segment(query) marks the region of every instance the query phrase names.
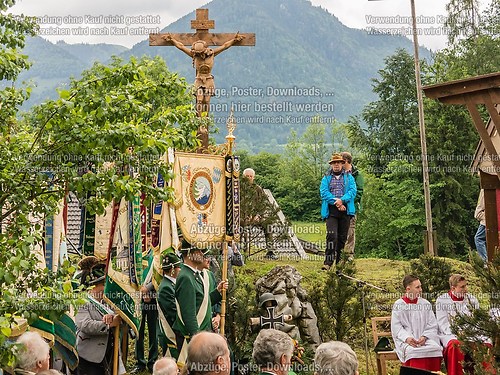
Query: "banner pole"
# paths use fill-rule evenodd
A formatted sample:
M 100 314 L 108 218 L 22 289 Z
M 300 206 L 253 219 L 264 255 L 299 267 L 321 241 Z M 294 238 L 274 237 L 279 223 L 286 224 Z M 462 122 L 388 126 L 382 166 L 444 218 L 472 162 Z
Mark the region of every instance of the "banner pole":
M 221 307 L 220 334 L 224 336 L 225 330 L 226 303 L 227 295 L 227 291 L 224 287 L 221 292 L 222 296 Z M 226 238 L 223 244 L 222 263 L 223 261 L 222 267 L 222 273 L 221 277 L 222 281 L 227 281 L 228 256 L 227 258 L 228 250 L 228 242 Z
M 228 280 L 228 243 L 231 241 L 232 246 L 234 246 L 233 242 L 232 244 L 235 226 L 233 219 L 234 209 L 234 196 L 233 179 L 235 174 L 233 169 L 237 168 L 239 174 L 239 166 L 235 165 L 233 154 L 233 149 L 235 138 L 233 133 L 236 128 L 236 122 L 234 116 L 234 110 L 232 106 L 231 109 L 230 114 L 226 123 L 226 126 L 228 133 L 226 137 L 227 149 L 226 160 L 229 159 L 231 167 L 228 169 L 226 161 L 226 208 L 231 211 L 226 213 L 226 218 L 231 218 L 226 220 L 226 233 L 224 238 L 222 256 L 222 273 L 221 278 L 224 282 Z M 224 336 L 225 328 L 226 304 L 227 296 L 227 291 L 224 287 L 221 292 L 222 296 L 221 309 L 220 333 Z M 239 214 L 238 216 L 238 227 L 239 225 Z
M 114 341 L 113 362 L 113 375 L 118 375 L 119 365 L 119 353 L 120 339 L 119 341 L 120 326 L 116 326 L 115 328 L 114 326 Z

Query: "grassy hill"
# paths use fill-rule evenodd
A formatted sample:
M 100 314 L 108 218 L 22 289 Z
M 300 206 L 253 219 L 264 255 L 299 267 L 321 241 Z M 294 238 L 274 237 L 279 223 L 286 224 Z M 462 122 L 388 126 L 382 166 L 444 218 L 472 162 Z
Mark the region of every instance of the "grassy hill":
M 355 259 L 356 273 L 356 278 L 386 289 L 388 292 L 382 292 L 366 287 L 366 293 L 367 317 L 390 315 L 391 308 L 394 301 L 399 298 L 402 292 L 401 280 L 410 268 L 410 262 L 394 260 L 369 258 Z M 252 289 L 257 279 L 263 276 L 276 266 L 290 265 L 297 269 L 302 276 L 301 284 L 309 295 L 313 292 L 312 288 L 323 285 L 329 276 L 336 271 L 325 272 L 320 270 L 324 258 L 317 256 L 310 256 L 308 260 L 291 261 L 283 260 L 276 261 L 247 259 L 245 267 L 236 267 L 236 280 L 239 289 L 247 288 Z M 364 349 L 363 328 L 362 320 L 356 326 L 354 337 L 349 338 L 348 344 L 356 351 L 360 365 L 359 370 L 360 374 L 366 374 L 366 358 Z M 451 265 L 453 272 L 465 274 L 469 281 L 469 291 L 478 295 L 477 279 L 474 275 L 471 266 L 467 263 L 449 259 L 444 260 Z M 371 333 L 371 323 L 368 319 L 367 337 L 369 350 L 368 366 L 371 374 L 376 373 L 376 363 L 373 348 L 373 339 Z M 392 375 L 399 374 L 399 363 L 391 360 L 388 364 L 388 373 Z M 255 304 L 253 300 L 248 300 L 249 305 Z M 447 275 L 442 276 L 446 279 Z

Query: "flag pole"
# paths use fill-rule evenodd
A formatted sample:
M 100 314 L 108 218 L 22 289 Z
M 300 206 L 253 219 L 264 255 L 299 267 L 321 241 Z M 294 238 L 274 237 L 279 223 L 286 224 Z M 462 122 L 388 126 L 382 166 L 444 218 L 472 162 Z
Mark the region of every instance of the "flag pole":
M 229 228 L 226 228 L 226 233 L 224 239 L 222 255 L 222 264 L 221 277 L 222 281 L 227 281 L 228 265 L 228 243 L 233 239 L 232 235 L 233 230 L 227 230 Z M 234 111 L 233 107 L 231 107 L 231 111 L 228 119 L 226 125 L 228 131 L 228 135 L 226 136 L 227 148 L 227 156 L 232 157 L 233 155 L 233 148 L 235 137 L 233 133 L 236 127 L 236 123 L 233 115 Z M 221 335 L 224 335 L 225 331 L 226 301 L 227 297 L 227 291 L 224 287 L 221 292 L 222 296 L 221 307 L 221 312 L 220 331 Z M 234 198 L 232 188 L 231 191 L 226 191 L 226 194 L 231 194 L 231 202 Z M 234 169 L 234 162 L 232 167 Z M 233 206 L 231 203 L 231 210 Z
M 226 306 L 227 290 L 223 287 L 221 292 L 222 296 L 221 305 L 221 309 L 220 316 L 221 314 L 220 325 L 220 334 L 224 336 L 225 332 L 225 326 Z M 222 267 L 222 273 L 221 277 L 222 281 L 227 280 L 227 269 L 228 265 L 227 262 L 228 242 L 228 238 L 226 237 L 223 244 L 222 261 L 223 262 Z
M 120 325 L 115 327 L 114 328 L 114 341 L 113 362 L 113 375 L 118 375 L 119 365 L 119 350 L 120 342 L 119 337 L 120 329 Z
M 426 234 L 427 251 L 431 256 L 436 256 L 437 252 L 434 246 L 433 232 L 432 213 L 430 194 L 430 189 L 428 161 L 426 138 L 426 134 L 421 79 L 420 72 L 418 36 L 417 37 L 418 31 L 416 21 L 415 0 L 410 0 L 412 20 L 414 55 L 414 59 L 416 83 L 418 109 L 422 163 L 423 183 L 426 226 Z

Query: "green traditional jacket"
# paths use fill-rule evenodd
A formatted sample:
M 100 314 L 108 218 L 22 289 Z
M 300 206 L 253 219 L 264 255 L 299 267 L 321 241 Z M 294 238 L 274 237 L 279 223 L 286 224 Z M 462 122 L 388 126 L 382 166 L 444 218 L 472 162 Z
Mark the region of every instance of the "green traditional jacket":
M 175 335 L 172 328 L 176 319 L 175 284 L 173 281 L 166 277 L 163 277 L 158 290 L 157 301 L 160 311 L 159 310 L 160 332 L 158 334 L 162 348 L 165 353 L 169 353 L 172 357 L 177 358 L 178 354 L 176 344 Z M 164 346 L 168 346 L 168 350 Z
M 176 280 L 175 291 L 175 296 L 177 304 L 177 316 L 174 324 L 173 329 L 179 332 L 185 337 L 189 339 L 195 334 L 200 331 L 211 331 L 212 305 L 221 301 L 221 296 L 214 283 L 214 279 L 210 277 L 210 270 L 203 270 L 204 277 L 202 282 L 202 276 L 196 276 L 194 271 L 188 266 L 181 264 L 181 270 Z M 204 311 L 200 312 L 205 295 L 205 289 L 207 292 L 207 302 Z

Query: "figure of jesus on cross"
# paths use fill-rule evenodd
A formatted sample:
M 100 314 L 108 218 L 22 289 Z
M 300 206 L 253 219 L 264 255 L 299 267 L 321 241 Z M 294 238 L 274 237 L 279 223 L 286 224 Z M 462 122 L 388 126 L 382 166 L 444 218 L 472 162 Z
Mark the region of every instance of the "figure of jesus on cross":
M 234 38 L 226 42 L 222 45 L 214 49 L 209 48 L 207 42 L 200 40 L 195 41 L 192 45 L 191 49 L 185 47 L 183 43 L 173 38 L 171 34 L 167 33 L 163 37 L 165 41 L 169 42 L 192 58 L 194 67 L 196 71 L 196 75 L 194 85 L 196 100 L 196 109 L 198 114 L 201 118 L 202 113 L 209 113 L 210 98 L 215 95 L 215 91 L 214 78 L 211 72 L 214 62 L 214 57 L 225 50 L 229 48 L 236 43 L 243 40 L 244 36 L 237 33 Z
M 215 56 L 232 46 L 255 46 L 255 33 L 210 33 L 209 30 L 215 28 L 215 21 L 208 18 L 208 9 L 196 9 L 196 19 L 191 21 L 191 28 L 197 31 L 194 33 L 181 33 L 173 34 L 169 33 L 159 34 L 150 34 L 150 46 L 174 46 L 192 58 L 192 64 L 196 71 L 196 76 L 194 84 L 194 92 L 196 99 L 196 111 L 198 117 L 206 116 L 210 111 L 210 98 L 215 95 L 215 86 L 212 71 Z M 200 127 L 198 130 L 198 137 L 202 143 L 202 148 L 208 148 L 208 129 Z M 213 49 L 208 46 L 217 46 Z

